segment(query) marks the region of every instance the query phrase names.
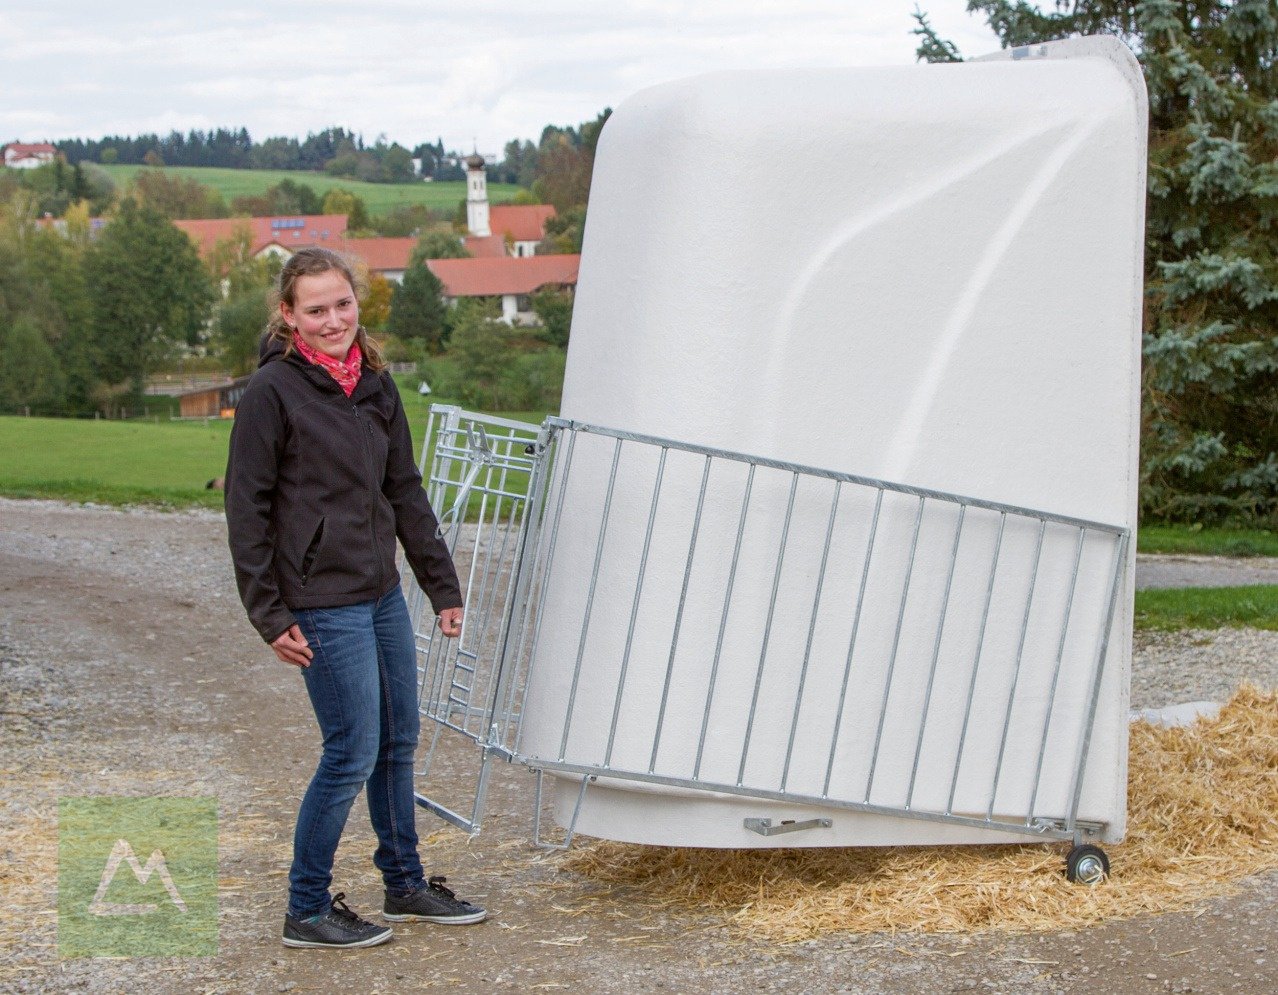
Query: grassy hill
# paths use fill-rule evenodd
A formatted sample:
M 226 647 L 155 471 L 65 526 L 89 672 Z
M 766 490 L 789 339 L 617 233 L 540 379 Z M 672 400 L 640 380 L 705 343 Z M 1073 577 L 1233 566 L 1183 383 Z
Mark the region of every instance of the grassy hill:
M 235 169 L 207 167 L 164 167 L 166 173 L 196 181 L 219 191 L 229 204 L 234 197 L 261 194 L 284 179 L 308 185 L 322 198 L 329 189 L 340 187 L 360 197 L 372 214 L 383 214 L 396 206 L 421 204 L 437 210 L 453 211 L 466 194 L 464 181 L 402 184 L 377 184 L 305 171 Z M 152 167 L 116 164 L 102 167 L 120 187 L 126 185 L 137 171 Z M 489 183 L 488 190 L 489 202 L 499 204 L 511 200 L 520 188 L 510 184 Z

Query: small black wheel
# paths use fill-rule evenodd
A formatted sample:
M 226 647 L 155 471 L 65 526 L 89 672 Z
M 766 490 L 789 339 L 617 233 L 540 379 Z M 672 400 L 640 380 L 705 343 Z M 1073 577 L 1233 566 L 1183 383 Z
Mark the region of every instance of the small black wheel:
M 1093 887 L 1109 877 L 1110 870 L 1109 860 L 1104 851 L 1095 845 L 1086 844 L 1073 847 L 1066 858 L 1066 874 L 1069 881 Z

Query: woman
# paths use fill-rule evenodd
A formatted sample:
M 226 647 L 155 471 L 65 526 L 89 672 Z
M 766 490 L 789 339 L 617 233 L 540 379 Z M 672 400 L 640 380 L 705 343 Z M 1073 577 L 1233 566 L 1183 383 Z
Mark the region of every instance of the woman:
M 336 948 L 373 946 L 391 939 L 391 928 L 365 921 L 329 890 L 334 855 L 352 803 L 366 784 L 370 817 L 380 842 L 373 858 L 385 885 L 384 920 L 476 923 L 487 914 L 423 873 L 414 823 L 413 761 L 418 735 L 415 642 L 395 563 L 397 536 L 417 580 L 430 599 L 445 637 L 460 635 L 463 608 L 456 572 L 421 484 L 404 409 L 378 350 L 359 324 L 354 274 L 344 259 L 327 249 L 309 248 L 297 251 L 283 267 L 276 291 L 279 300 L 263 343 L 260 365 L 239 403 L 231 437 L 225 488 L 229 540 L 239 589 L 251 622 L 281 661 L 299 667 L 323 738 L 323 754 L 301 804 L 297 822 L 283 943 L 292 947 Z

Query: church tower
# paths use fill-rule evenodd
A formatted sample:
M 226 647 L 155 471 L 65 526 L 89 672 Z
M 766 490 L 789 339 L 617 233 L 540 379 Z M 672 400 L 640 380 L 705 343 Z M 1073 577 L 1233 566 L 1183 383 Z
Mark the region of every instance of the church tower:
M 476 152 L 465 158 L 467 181 L 467 223 L 470 234 L 476 236 L 490 236 L 489 205 L 487 196 L 485 163 L 483 158 Z

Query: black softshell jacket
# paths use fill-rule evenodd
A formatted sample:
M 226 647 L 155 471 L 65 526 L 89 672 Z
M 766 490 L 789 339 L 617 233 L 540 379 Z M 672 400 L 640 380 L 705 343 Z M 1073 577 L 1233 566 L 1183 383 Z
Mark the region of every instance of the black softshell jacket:
M 409 565 L 436 612 L 463 605 L 458 580 L 445 543 L 436 537 L 437 519 L 422 488 L 403 405 L 390 373 L 375 373 L 366 367 L 349 399 L 327 371 L 273 342 L 264 345 L 261 363 L 237 406 L 225 479 L 225 502 L 230 546 L 240 595 L 253 625 L 268 644 L 294 624 L 293 610 L 338 607 L 382 597 L 401 581 L 396 566 L 396 538 L 402 543 Z

